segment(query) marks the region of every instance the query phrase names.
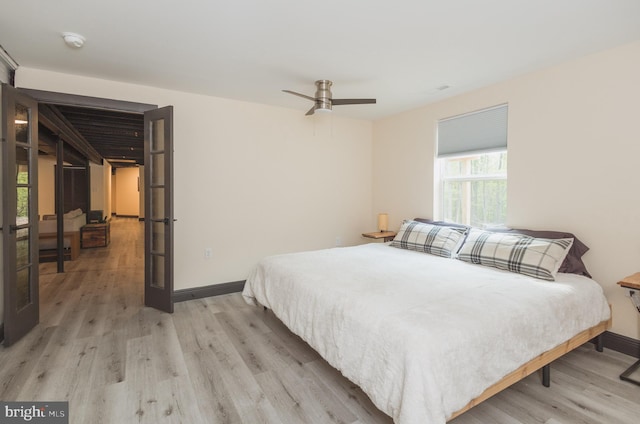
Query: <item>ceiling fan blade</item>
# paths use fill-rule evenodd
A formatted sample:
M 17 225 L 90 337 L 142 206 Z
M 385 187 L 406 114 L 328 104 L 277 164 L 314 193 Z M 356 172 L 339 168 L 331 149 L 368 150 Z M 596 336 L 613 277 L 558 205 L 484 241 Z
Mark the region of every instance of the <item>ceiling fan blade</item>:
M 376 99 L 332 99 L 332 102 L 331 100 L 332 105 L 344 105 L 363 104 L 374 104 L 376 103 Z
M 291 94 L 307 99 L 315 102 L 315 98 L 303 94 L 288 90 L 282 90 L 283 92 Z
M 314 107 L 313 105 L 310 110 L 304 115 L 307 116 L 313 115 L 316 109 L 316 105 L 314 103 Z

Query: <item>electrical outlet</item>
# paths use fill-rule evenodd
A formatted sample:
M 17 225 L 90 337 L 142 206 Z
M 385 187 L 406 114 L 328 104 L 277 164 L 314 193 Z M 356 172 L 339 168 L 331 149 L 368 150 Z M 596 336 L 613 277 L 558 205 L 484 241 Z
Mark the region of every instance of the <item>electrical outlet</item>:
M 339 236 L 338 235 L 335 239 L 335 247 L 341 247 L 342 245 L 342 238 Z
M 208 247 L 204 249 L 204 256 L 206 260 L 211 259 L 212 255 L 212 249 Z

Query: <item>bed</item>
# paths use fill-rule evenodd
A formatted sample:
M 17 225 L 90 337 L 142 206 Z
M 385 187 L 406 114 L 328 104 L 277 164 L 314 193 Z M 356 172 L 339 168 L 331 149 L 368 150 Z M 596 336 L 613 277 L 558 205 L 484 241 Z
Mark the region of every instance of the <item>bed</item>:
M 392 417 L 397 424 L 444 423 L 569 351 L 602 333 L 610 324 L 610 309 L 600 286 L 587 276 L 558 272 L 560 264 L 554 265 L 551 280 L 458 259 L 474 233 L 465 228 L 459 232 L 463 239 L 449 240 L 453 254 L 447 256 L 447 249 L 432 254 L 407 247 L 412 241 L 405 235 L 406 246 L 402 247 L 401 231 L 393 242 L 272 256 L 262 260 L 248 278 L 242 295 L 248 303 L 269 308 L 293 333 L 297 334 L 346 377 L 360 386 L 378 408 Z M 564 264 L 564 257 L 557 259 Z

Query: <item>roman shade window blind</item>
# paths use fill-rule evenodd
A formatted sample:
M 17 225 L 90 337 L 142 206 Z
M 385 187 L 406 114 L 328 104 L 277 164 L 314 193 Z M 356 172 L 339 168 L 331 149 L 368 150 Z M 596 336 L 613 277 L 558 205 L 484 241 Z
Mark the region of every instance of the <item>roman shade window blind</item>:
M 438 158 L 463 155 L 471 153 L 507 150 L 507 125 L 508 105 L 504 104 L 489 108 L 440 120 L 438 124 Z

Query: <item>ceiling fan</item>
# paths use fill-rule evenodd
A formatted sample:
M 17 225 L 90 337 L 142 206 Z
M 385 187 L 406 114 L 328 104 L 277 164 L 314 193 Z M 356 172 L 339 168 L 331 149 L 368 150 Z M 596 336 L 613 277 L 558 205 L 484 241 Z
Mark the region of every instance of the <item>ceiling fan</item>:
M 288 90 L 281 90 L 284 92 L 308 99 L 314 102 L 314 106 L 306 113 L 306 116 L 313 115 L 315 111 L 327 112 L 332 110 L 332 106 L 337 105 L 368 104 L 375 104 L 377 99 L 333 99 L 332 96 L 331 87 L 333 83 L 329 80 L 319 80 L 315 82 L 316 88 L 315 97 L 308 96 L 303 94 Z

